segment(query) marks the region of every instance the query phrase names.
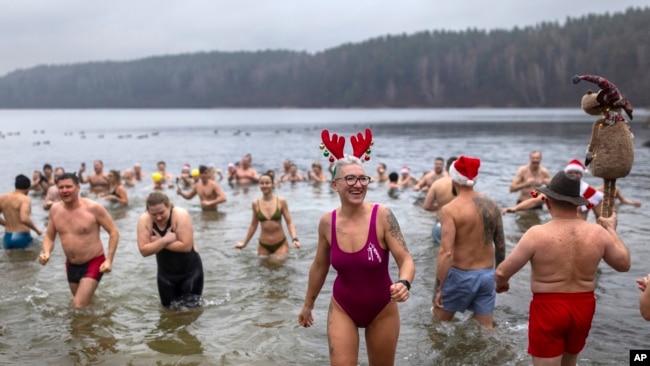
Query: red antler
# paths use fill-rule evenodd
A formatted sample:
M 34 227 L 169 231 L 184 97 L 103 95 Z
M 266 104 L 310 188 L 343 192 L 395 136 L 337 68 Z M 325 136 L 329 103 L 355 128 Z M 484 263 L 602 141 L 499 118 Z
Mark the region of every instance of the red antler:
M 322 141 L 327 149 L 336 159 L 340 159 L 344 157 L 344 150 L 345 138 L 342 136 L 338 136 L 335 132 L 330 140 L 329 132 L 326 128 L 321 134 Z
M 351 143 L 353 147 L 353 155 L 357 157 L 357 158 L 361 158 L 366 152 L 370 147 L 372 143 L 372 133 L 370 129 L 366 128 L 365 131 L 365 139 L 360 132 L 355 136 L 351 136 Z

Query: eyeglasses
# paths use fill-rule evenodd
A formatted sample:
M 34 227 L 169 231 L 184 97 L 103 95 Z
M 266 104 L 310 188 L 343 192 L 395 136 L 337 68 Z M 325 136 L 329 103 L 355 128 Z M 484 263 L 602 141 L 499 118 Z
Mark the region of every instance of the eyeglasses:
M 335 178 L 335 180 L 341 179 L 345 180 L 347 185 L 350 186 L 354 186 L 357 182 L 358 181 L 363 186 L 367 186 L 372 178 L 368 176 L 357 176 L 350 175 L 340 178 Z

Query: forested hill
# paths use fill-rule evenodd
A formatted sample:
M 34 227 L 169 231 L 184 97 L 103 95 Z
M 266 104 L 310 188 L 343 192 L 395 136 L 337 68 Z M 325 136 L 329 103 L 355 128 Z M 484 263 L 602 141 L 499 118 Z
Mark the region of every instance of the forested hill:
M 156 57 L 124 62 L 94 62 L 79 64 L 35 67 L 10 73 L 0 79 L 0 108 L 193 108 L 240 107 L 575 107 L 586 89 L 599 89 L 595 85 L 584 81 L 578 85 L 571 84 L 572 74 L 596 74 L 608 78 L 627 96 L 635 107 L 650 107 L 650 7 L 618 13 L 567 19 L 565 23 L 544 23 L 531 27 L 492 31 L 470 30 L 461 32 L 427 31 L 410 35 L 384 36 L 353 44 L 347 44 L 314 54 L 293 51 L 211 52 Z

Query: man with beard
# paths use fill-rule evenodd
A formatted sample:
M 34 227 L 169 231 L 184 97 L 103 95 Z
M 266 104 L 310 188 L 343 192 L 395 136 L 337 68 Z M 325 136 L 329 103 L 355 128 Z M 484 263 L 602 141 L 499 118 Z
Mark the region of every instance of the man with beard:
M 527 200 L 530 196 L 530 191 L 534 188 L 549 183 L 551 179 L 550 172 L 545 168 L 541 166 L 542 154 L 540 151 L 535 150 L 530 153 L 529 157 L 530 161 L 528 165 L 524 165 L 519 168 L 509 187 L 510 193 L 519 192 L 518 196 L 517 203 Z M 544 206 L 541 203 L 532 209 L 540 209 Z
M 442 157 L 437 157 L 434 162 L 434 169 L 423 176 L 413 188 L 414 191 L 427 190 L 433 183 L 439 179 L 448 175 L 443 169 L 445 162 Z

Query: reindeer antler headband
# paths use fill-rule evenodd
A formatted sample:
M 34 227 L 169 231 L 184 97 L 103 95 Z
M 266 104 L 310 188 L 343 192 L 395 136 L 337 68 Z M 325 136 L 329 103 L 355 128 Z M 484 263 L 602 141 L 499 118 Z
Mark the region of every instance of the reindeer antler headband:
M 344 157 L 344 153 L 345 137 L 340 136 L 335 133 L 330 136 L 330 132 L 326 129 L 321 132 L 322 141 L 319 147 L 322 150 L 324 150 L 323 154 L 325 157 L 329 157 L 329 161 L 333 162 Z M 370 158 L 371 149 L 369 148 L 373 145 L 372 138 L 372 133 L 370 129 L 366 128 L 365 131 L 365 138 L 360 132 L 350 137 L 350 139 L 353 149 L 353 155 L 360 159 L 365 155 L 365 159 L 367 162 Z

